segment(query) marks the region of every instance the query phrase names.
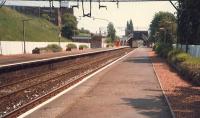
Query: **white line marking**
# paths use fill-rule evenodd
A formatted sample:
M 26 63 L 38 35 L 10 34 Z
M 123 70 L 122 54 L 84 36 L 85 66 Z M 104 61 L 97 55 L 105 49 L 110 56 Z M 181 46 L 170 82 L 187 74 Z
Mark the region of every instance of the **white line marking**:
M 119 61 L 128 56 L 137 50 L 138 49 L 136 49 L 132 51 L 120 58 L 105 66 L 93 73 L 89 75 L 76 84 L 61 92 L 55 96 L 40 104 L 32 109 L 31 109 L 28 111 L 19 116 L 18 118 L 23 118 L 27 116 L 35 111 L 40 108 L 56 99 L 64 94 L 68 92 L 74 88 L 78 86 L 95 75 L 99 73 L 105 69 L 109 67 Z

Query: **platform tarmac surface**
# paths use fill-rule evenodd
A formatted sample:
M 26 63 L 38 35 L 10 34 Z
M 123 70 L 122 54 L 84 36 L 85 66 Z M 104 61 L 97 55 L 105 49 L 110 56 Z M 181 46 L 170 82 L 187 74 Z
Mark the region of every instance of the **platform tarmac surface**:
M 53 117 L 62 118 L 172 118 L 171 114 L 163 95 L 157 79 L 154 72 L 151 62 L 147 55 L 148 48 L 138 48 L 129 54 L 128 56 L 99 73 L 77 87 L 53 101 L 44 106 L 27 116 L 27 118 L 55 118 Z

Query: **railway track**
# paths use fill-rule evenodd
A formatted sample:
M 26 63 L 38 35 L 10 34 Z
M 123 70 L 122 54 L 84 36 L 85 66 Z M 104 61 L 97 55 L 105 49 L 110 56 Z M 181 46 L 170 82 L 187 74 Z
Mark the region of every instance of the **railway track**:
M 8 92 L 3 93 L 2 91 L 10 91 L 14 92 L 20 90 L 25 89 L 31 86 L 36 85 L 43 82 L 47 82 L 55 78 L 55 77 L 62 76 L 64 74 L 70 73 L 71 72 L 79 68 L 85 63 L 87 62 L 85 62 L 80 61 L 82 62 L 78 62 L 77 61 L 76 66 L 72 65 L 65 67 L 61 69 L 59 69 L 52 71 L 39 75 L 28 78 L 13 82 L 12 83 L 1 86 L 0 87 L 0 99 L 9 94 L 12 94 Z M 93 62 L 91 61 L 97 59 L 96 58 L 92 58 L 92 60 L 91 59 L 87 61 Z
M 94 57 L 90 59 L 89 58 L 89 62 L 80 62 L 80 60 L 75 63 L 73 63 L 77 65 L 67 67 L 50 72 L 43 75 L 34 77 L 30 77 L 29 79 L 23 79 L 9 85 L 9 84 L 0 87 L 0 91 L 4 90 L 4 91 L 8 90 L 12 91 L 4 94 L 0 94 L 0 102 L 1 106 L 0 111 L 0 117 L 15 117 L 33 107 L 49 98 L 53 96 L 70 86 L 79 81 L 85 76 L 93 72 L 98 69 L 114 60 L 123 55 L 124 55 L 125 52 L 128 52 L 132 49 L 124 48 L 126 49 L 119 50 L 112 54 L 103 54 L 100 56 Z
M 6 88 L 4 87 L 9 86 L 20 83 L 21 82 L 22 82 L 34 79 L 34 78 L 41 77 L 41 76 L 49 74 L 57 70 L 61 70 L 59 69 L 61 68 L 65 69 L 73 67 L 74 64 L 77 64 L 75 65 L 85 63 L 89 60 L 88 59 L 88 58 L 83 58 L 82 57 L 80 62 L 78 57 L 75 61 L 74 58 L 72 62 L 72 60 L 67 60 L 67 65 L 62 63 L 62 66 L 61 67 L 53 68 L 53 64 L 49 66 L 51 67 L 48 68 L 52 68 L 46 72 L 41 73 L 36 75 L 34 74 L 35 75 L 31 75 L 27 77 L 26 76 L 18 78 L 13 79 L 11 78 L 7 78 L 6 77 L 7 81 L 4 81 L 0 80 L 0 89 L 2 88 Z M 89 58 L 89 59 L 92 59 L 92 57 Z M 21 79 L 22 78 L 24 79 Z

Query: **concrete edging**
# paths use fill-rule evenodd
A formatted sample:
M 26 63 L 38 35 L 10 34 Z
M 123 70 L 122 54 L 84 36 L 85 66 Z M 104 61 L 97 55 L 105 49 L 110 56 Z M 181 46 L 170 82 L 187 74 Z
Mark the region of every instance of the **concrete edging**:
M 154 72 L 159 83 L 160 87 L 162 90 L 162 92 L 164 96 L 168 106 L 169 106 L 170 111 L 173 118 L 176 118 L 172 108 L 169 101 L 168 97 L 166 95 L 162 85 L 160 81 L 160 79 L 157 73 L 156 72 L 154 64 L 151 62 L 153 67 Z

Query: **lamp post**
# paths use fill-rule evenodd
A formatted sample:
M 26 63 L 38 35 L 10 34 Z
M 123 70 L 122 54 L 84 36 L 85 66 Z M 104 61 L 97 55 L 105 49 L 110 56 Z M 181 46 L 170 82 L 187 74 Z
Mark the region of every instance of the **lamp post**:
M 25 55 L 26 53 L 26 45 L 25 32 L 25 22 L 28 21 L 32 20 L 33 19 L 24 19 L 22 20 L 23 26 L 23 45 L 24 49 L 23 47 L 24 51 L 23 49 Z
M 166 37 L 167 33 L 165 28 L 163 27 L 161 27 L 160 30 L 163 31 L 164 31 L 164 43 L 166 43 Z

